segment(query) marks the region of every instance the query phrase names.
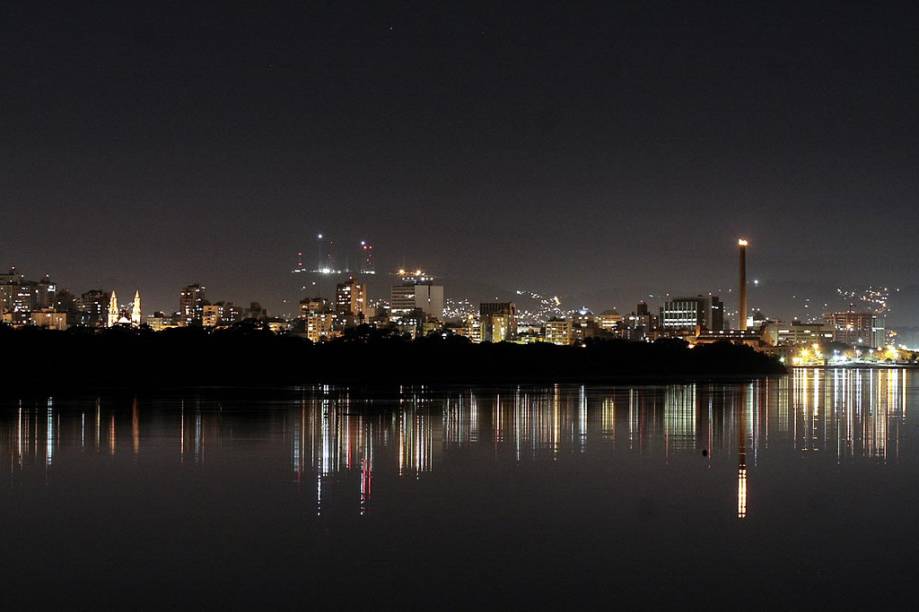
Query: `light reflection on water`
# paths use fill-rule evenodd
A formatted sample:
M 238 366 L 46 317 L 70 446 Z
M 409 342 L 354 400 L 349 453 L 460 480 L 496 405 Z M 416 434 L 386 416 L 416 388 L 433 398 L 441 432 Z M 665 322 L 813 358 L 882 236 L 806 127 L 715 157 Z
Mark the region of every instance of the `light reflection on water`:
M 346 581 L 356 556 L 371 551 L 392 560 L 393 568 L 373 564 L 375 587 L 384 591 L 407 572 L 431 587 L 417 598 L 433 597 L 438 581 L 427 572 L 451 550 L 460 559 L 476 544 L 476 562 L 520 589 L 542 565 L 513 570 L 516 546 L 531 547 L 529 564 L 571 547 L 568 583 L 587 580 L 586 568 L 622 563 L 618 571 L 695 572 L 699 586 L 716 578 L 713 569 L 686 570 L 699 557 L 723 562 L 719 572 L 799 558 L 835 581 L 848 566 L 832 567 L 839 556 L 884 553 L 878 543 L 836 543 L 834 530 L 886 508 L 892 514 L 912 511 L 909 500 L 893 498 L 883 474 L 895 470 L 897 490 L 918 475 L 911 410 L 916 401 L 909 370 L 797 370 L 784 377 L 739 384 L 688 384 L 607 388 L 571 385 L 480 388 L 415 387 L 375 394 L 337 386 L 266 391 L 198 390 L 154 396 L 46 397 L 3 401 L 0 416 L 0 457 L 9 457 L 6 486 L 0 486 L 0 520 L 52 531 L 51 542 L 67 542 L 74 532 L 51 526 L 45 514 L 60 512 L 83 524 L 98 515 L 114 516 L 124 527 L 102 537 L 108 548 L 134 547 L 142 533 L 144 553 L 123 571 L 173 575 L 168 567 L 149 568 L 149 554 L 199 573 L 214 560 L 195 557 L 184 541 L 225 551 L 220 562 L 237 573 L 248 571 L 247 551 L 261 547 L 267 559 L 294 542 L 322 558 L 342 558 L 313 569 L 315 581 Z M 36 565 L 58 557 L 61 572 L 71 572 L 77 553 L 51 543 Z M 676 602 L 655 581 L 630 578 L 661 605 Z M 818 537 L 823 557 L 807 560 L 814 550 L 800 543 L 773 550 L 779 533 L 790 542 Z M 270 574 L 280 585 L 294 582 L 301 558 Z M 240 582 L 221 587 L 255 605 Z M 179 545 L 163 535 L 177 525 L 186 527 Z M 649 557 L 634 568 L 624 561 L 638 549 Z M 200 518 L 186 509 L 191 502 L 209 508 Z M 271 516 L 273 530 L 247 528 Z M 825 527 L 808 524 L 817 509 Z M 580 597 L 592 592 L 594 583 L 580 585 Z M 877 480 L 872 497 L 859 494 Z M 73 582 L 87 583 L 87 576 L 76 573 Z
M 321 513 L 324 483 L 334 475 L 354 474 L 355 498 L 362 513 L 373 498 L 374 475 L 382 471 L 401 477 L 436 477 L 438 464 L 448 461 L 452 449 L 487 445 L 500 460 L 523 462 L 605 448 L 670 461 L 674 456 L 701 453 L 709 463 L 727 454 L 737 460 L 738 517 L 747 517 L 747 483 L 762 453 L 779 450 L 832 455 L 838 463 L 864 457 L 882 462 L 898 459 L 907 414 L 910 371 L 906 370 L 796 370 L 788 376 L 739 385 L 695 384 L 604 389 L 581 386 L 443 391 L 422 387 L 404 390 L 395 398 L 354 397 L 347 388 L 321 387 L 298 390 L 299 398 L 269 403 L 264 414 L 235 414 L 218 399 L 179 398 L 175 418 L 167 418 L 175 401 L 156 399 L 147 406 L 137 397 L 131 398 L 126 414 L 121 403 L 97 398 L 87 407 L 58 409 L 54 398 L 29 403 L 22 400 L 0 423 L 0 448 L 9 456 L 11 474 L 38 463 L 53 469 L 60 447 L 107 453 L 116 458 L 143 455 L 145 436 L 157 440 L 156 452 L 173 451 L 177 462 L 205 463 L 210 446 L 232 449 L 234 437 L 225 435 L 237 421 L 267 418 L 278 425 L 261 444 L 288 451 L 293 481 L 314 481 L 317 513 Z M 145 409 L 158 415 L 155 420 L 142 417 Z

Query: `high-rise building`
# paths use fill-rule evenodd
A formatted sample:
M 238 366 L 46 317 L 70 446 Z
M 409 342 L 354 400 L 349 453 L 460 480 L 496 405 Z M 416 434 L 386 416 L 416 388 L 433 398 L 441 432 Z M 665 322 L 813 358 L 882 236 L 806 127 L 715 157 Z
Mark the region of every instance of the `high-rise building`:
M 742 238 L 738 240 L 739 257 L 739 303 L 738 314 L 739 322 L 738 329 L 742 331 L 747 329 L 748 306 L 747 301 L 746 261 L 746 254 L 748 243 L 746 239 Z
M 835 341 L 857 346 L 863 346 L 871 348 L 878 348 L 886 345 L 886 337 L 885 320 L 883 315 L 867 312 L 857 312 L 848 311 L 825 314 L 825 322 L 833 329 L 833 337 Z
M 34 308 L 35 292 L 36 283 L 25 280 L 23 276 L 17 272 L 15 268 L 11 268 L 7 274 L 0 275 L 0 312 L 24 313 L 22 317 L 13 317 L 19 323 L 29 323 L 28 313 Z
M 32 301 L 31 308 L 34 310 L 45 310 L 53 308 L 57 289 L 56 285 L 47 274 L 39 281 L 34 283 L 30 283 L 32 290 Z
M 705 327 L 707 306 L 707 299 L 700 297 L 686 297 L 674 298 L 665 302 L 661 309 L 660 319 L 662 328 L 666 331 L 681 330 L 700 330 Z
M 347 281 L 338 284 L 336 288 L 336 310 L 339 315 L 349 315 L 362 318 L 366 318 L 370 315 L 367 299 L 366 285 L 350 277 Z
M 71 314 L 70 321 L 74 320 L 74 314 L 78 309 L 78 299 L 69 291 L 65 289 L 65 290 L 56 291 L 53 309 L 58 312 L 66 312 Z
M 313 342 L 320 342 L 334 337 L 334 324 L 335 318 L 334 313 L 318 311 L 309 313 L 306 318 L 306 326 L 308 339 Z
M 572 323 L 570 320 L 558 318 L 551 318 L 546 322 L 545 331 L 545 341 L 557 345 L 569 345 L 573 343 Z
M 664 331 L 675 331 L 680 330 L 701 332 L 702 330 L 719 331 L 723 330 L 723 304 L 717 296 L 698 296 L 694 297 L 679 297 L 666 301 L 661 309 L 660 322 Z
M 17 273 L 16 268 L 11 268 L 7 274 L 0 274 L 0 312 L 11 312 L 13 309 L 13 301 L 14 295 L 18 292 L 22 279 L 21 275 Z
M 517 333 L 517 310 L 515 304 L 510 302 L 480 303 L 480 330 L 482 342 L 496 342 L 510 341 L 516 339 Z
M 709 331 L 722 331 L 725 329 L 724 304 L 718 296 L 710 296 L 710 323 L 708 327 Z
M 180 324 L 185 325 L 201 324 L 203 317 L 203 307 L 206 301 L 206 287 L 196 283 L 184 287 L 180 293 L 179 308 Z
M 444 295 L 443 286 L 433 284 L 433 278 L 426 275 L 418 269 L 413 275 L 400 270 L 399 275 L 401 282 L 391 287 L 390 316 L 394 319 L 414 316 L 415 311 L 419 310 L 427 317 L 437 319 L 443 319 Z
M 93 289 L 81 294 L 78 305 L 78 309 L 80 312 L 80 319 L 79 324 L 86 327 L 102 327 L 106 325 L 107 321 L 107 315 L 110 299 L 110 295 L 103 291 L 98 289 Z

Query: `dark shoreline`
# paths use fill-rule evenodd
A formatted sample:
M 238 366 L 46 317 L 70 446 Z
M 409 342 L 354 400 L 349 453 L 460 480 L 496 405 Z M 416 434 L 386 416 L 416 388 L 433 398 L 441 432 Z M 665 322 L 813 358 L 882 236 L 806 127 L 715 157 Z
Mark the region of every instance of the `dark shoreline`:
M 464 338 L 435 336 L 410 342 L 402 338 L 352 337 L 318 345 L 301 338 L 248 329 L 211 332 L 192 328 L 158 332 L 131 329 L 50 331 L 26 328 L 22 330 L 0 329 L 0 350 L 5 355 L 5 389 L 64 390 L 99 389 L 151 391 L 195 387 L 242 387 L 265 388 L 322 384 L 358 386 L 524 384 L 657 384 L 687 382 L 735 382 L 787 373 L 781 363 L 750 348 L 726 343 L 688 348 L 685 342 L 672 340 L 644 343 L 617 341 L 590 342 L 585 348 L 538 344 L 473 344 Z

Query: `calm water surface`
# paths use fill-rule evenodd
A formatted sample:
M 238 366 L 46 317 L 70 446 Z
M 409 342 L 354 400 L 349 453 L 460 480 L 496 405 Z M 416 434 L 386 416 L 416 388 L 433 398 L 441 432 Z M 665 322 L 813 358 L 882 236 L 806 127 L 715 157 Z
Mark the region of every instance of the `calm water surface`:
M 135 608 L 457 608 L 506 606 L 515 609 L 627 607 L 631 608 L 894 607 L 910 605 L 919 568 L 919 392 L 916 374 L 905 370 L 797 370 L 791 376 L 746 384 L 619 387 L 570 386 L 461 388 L 423 387 L 378 390 L 320 387 L 269 390 L 197 389 L 153 395 L 5 397 L 0 401 L 0 520 L 3 526 L 2 570 L 5 605 L 34 609 L 66 605 L 69 609 Z

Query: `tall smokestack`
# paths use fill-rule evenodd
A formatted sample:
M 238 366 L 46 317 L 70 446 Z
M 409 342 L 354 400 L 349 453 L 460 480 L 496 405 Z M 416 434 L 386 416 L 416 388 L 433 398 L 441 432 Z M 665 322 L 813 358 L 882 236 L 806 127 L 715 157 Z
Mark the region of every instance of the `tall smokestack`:
M 749 241 L 742 238 L 738 240 L 739 254 L 739 309 L 738 314 L 740 319 L 738 329 L 744 332 L 747 328 L 747 293 L 746 270 L 746 249 Z

